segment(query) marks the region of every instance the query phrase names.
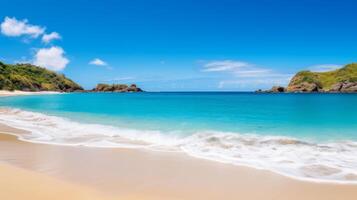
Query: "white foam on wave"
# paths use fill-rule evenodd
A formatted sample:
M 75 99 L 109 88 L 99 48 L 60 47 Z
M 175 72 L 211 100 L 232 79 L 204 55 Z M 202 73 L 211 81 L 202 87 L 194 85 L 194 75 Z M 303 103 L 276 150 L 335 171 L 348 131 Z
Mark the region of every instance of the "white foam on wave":
M 353 141 L 346 141 L 323 143 L 319 143 L 307 142 L 292 138 L 276 136 L 266 136 L 210 131 L 200 132 L 187 136 L 181 136 L 184 134 L 166 133 L 158 131 L 146 130 L 137 130 L 97 124 L 88 124 L 76 122 L 69 119 L 16 109 L 7 109 L 0 109 L 0 122 L 8 125 L 29 131 L 29 134 L 18 135 L 19 139 L 30 142 L 63 145 L 116 148 L 116 147 L 129 148 L 144 148 L 163 151 L 173 151 L 184 152 L 192 156 L 237 165 L 244 165 L 260 169 L 270 170 L 284 175 L 305 180 L 314 181 L 322 181 L 340 183 L 353 183 L 357 184 L 357 143 Z

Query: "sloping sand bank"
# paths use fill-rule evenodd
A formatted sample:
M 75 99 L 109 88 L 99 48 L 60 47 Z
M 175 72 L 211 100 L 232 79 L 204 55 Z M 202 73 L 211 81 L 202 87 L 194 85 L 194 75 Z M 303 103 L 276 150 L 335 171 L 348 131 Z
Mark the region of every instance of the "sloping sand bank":
M 24 199 L 22 194 L 27 194 L 25 199 L 40 199 L 44 196 L 57 194 L 58 189 L 62 199 L 97 199 L 98 194 L 106 194 L 99 199 L 104 199 L 108 196 L 117 199 L 186 199 L 190 200 L 205 199 L 225 199 L 266 200 L 270 199 L 279 200 L 302 200 L 318 200 L 357 199 L 357 185 L 348 185 L 305 182 L 292 179 L 266 171 L 252 169 L 247 167 L 240 167 L 193 158 L 180 153 L 168 153 L 129 149 L 94 148 L 62 146 L 36 144 L 19 141 L 14 137 L 2 135 L 0 139 L 0 161 L 16 167 L 0 166 L 0 199 Z M 21 130 L 17 130 L 4 126 L 0 126 L 0 132 L 15 132 L 22 134 Z

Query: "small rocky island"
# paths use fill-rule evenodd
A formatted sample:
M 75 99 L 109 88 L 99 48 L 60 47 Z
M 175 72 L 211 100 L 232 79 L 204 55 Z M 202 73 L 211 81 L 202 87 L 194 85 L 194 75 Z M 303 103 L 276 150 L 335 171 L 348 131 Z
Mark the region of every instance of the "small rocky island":
M 91 90 L 91 92 L 143 92 L 143 90 L 142 89 L 137 87 L 136 84 L 132 84 L 129 86 L 125 84 L 105 84 L 101 83 L 96 86 L 96 87 Z
M 34 92 L 45 91 L 68 92 L 143 92 L 143 90 L 134 84 L 129 85 L 123 84 L 98 84 L 94 89 L 90 90 L 84 90 L 81 86 L 70 79 L 63 75 L 41 67 L 30 64 L 5 64 L 0 61 L 0 90 L 5 90 L 12 91 L 16 90 L 23 91 L 30 91 Z
M 280 93 L 284 92 L 299 93 L 297 92 L 306 93 L 316 92 L 331 93 L 357 93 L 357 63 L 353 63 L 345 66 L 339 69 L 331 71 L 325 72 L 320 72 L 302 71 L 297 73 L 290 81 L 290 82 L 286 88 L 281 86 L 275 86 L 271 89 L 265 91 L 259 90 L 255 92 Z

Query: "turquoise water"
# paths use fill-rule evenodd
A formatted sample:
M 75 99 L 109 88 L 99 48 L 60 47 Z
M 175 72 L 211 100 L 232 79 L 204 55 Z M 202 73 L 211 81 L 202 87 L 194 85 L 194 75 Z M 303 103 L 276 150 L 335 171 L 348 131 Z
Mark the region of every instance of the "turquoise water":
M 174 93 L 148 93 L 79 93 L 8 97 L 0 98 L 0 123 L 27 130 L 29 134 L 19 135 L 19 139 L 31 142 L 59 145 L 85 146 L 93 148 L 142 148 L 159 151 L 168 151 L 183 152 L 187 155 L 235 165 L 244 165 L 272 171 L 295 178 L 316 181 L 327 181 L 347 183 L 357 183 L 357 94 L 277 94 L 196 92 Z
M 178 131 L 182 134 L 189 134 L 201 130 L 211 130 L 229 132 L 248 133 L 270 135 L 281 135 L 312 139 L 357 139 L 357 95 L 353 94 L 266 94 L 244 93 L 205 93 L 200 93 L 80 93 L 56 95 L 27 96 L 0 98 L 0 106 L 7 106 L 61 116 L 74 119 L 83 122 L 98 123 L 130 128 L 172 131 Z

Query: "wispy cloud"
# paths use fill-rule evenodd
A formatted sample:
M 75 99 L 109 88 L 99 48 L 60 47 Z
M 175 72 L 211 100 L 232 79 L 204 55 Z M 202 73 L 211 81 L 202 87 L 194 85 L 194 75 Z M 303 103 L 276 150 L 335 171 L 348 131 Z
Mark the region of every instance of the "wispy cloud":
M 271 87 L 273 85 L 287 85 L 290 80 L 292 76 L 293 75 L 285 75 L 287 76 L 275 77 L 270 77 L 255 79 L 242 79 L 236 80 L 238 79 L 228 80 L 223 80 L 218 83 L 218 88 L 222 89 L 225 88 L 239 88 L 246 89 L 263 89 Z
M 69 62 L 69 60 L 63 55 L 65 54 L 64 50 L 60 47 L 55 46 L 53 47 L 40 49 L 36 52 L 33 64 L 40 66 L 45 67 L 51 70 L 58 71 L 65 69 L 65 68 Z
M 33 60 L 30 59 L 24 56 L 22 56 L 21 59 L 12 61 L 16 64 L 26 64 L 31 63 L 29 64 L 33 63 Z
M 222 61 L 215 61 L 207 63 L 203 66 L 203 72 L 213 72 L 220 73 L 227 72 L 232 75 L 236 77 L 247 78 L 268 77 L 277 77 L 286 76 L 286 74 L 283 74 L 275 72 L 271 69 L 266 68 L 258 67 L 252 64 L 245 62 L 228 60 L 224 60 Z
M 108 64 L 104 61 L 98 58 L 96 58 L 92 60 L 88 63 L 92 65 L 103 66 L 107 66 Z
M 61 38 L 60 34 L 56 32 L 53 32 L 49 34 L 44 34 L 42 37 L 42 42 L 46 43 L 47 44 L 54 40 L 58 39 L 62 39 Z
M 36 38 L 41 35 L 45 32 L 45 28 L 37 25 L 33 25 L 29 24 L 27 19 L 21 20 L 17 20 L 14 16 L 13 18 L 7 17 L 5 17 L 4 21 L 0 24 L 1 29 L 1 33 L 7 36 L 14 37 L 16 37 L 25 35 L 29 36 L 33 38 Z
M 251 66 L 251 65 L 245 62 L 228 60 L 224 60 L 222 61 L 213 61 L 205 64 L 203 70 L 203 71 L 208 72 L 234 72 L 239 71 L 243 69 Z
M 103 80 L 103 82 L 115 82 L 126 81 L 136 79 L 133 77 L 118 77 L 111 79 Z
M 224 60 L 222 61 L 214 61 L 204 64 L 203 69 L 202 71 L 207 72 L 222 72 L 220 73 L 226 72 L 231 74 L 235 76 L 236 77 L 244 77 L 248 78 L 261 77 L 277 77 L 283 75 L 277 73 L 270 69 L 258 67 L 252 64 L 246 62 L 229 60 Z
M 255 65 L 247 62 L 230 60 L 223 60 L 219 61 L 214 61 L 203 64 L 202 72 L 221 73 L 227 73 L 228 77 L 218 83 L 218 88 L 233 87 L 237 87 L 241 88 L 248 87 L 264 87 L 274 85 L 286 85 L 292 76 L 291 74 L 280 73 L 268 68 L 258 67 Z
M 315 72 L 323 72 L 335 70 L 342 67 L 342 65 L 336 64 L 323 64 L 319 65 L 316 65 L 308 67 L 309 70 Z

